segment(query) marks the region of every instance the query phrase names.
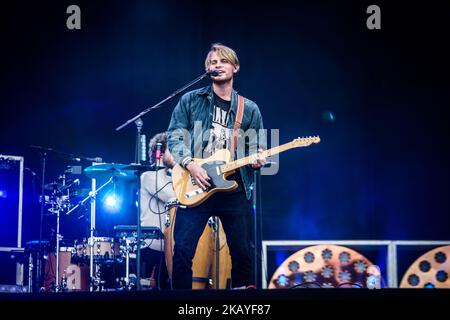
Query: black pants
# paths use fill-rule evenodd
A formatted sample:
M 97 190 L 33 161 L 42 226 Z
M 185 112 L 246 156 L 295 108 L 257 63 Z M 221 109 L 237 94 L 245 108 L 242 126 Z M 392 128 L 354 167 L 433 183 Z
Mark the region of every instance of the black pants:
M 192 289 L 192 262 L 199 239 L 210 216 L 218 216 L 221 220 L 226 236 L 232 262 L 232 287 L 246 286 L 253 283 L 252 272 L 252 253 L 251 249 L 252 213 L 250 203 L 246 198 L 244 191 L 230 193 L 216 193 L 199 206 L 191 208 L 180 208 L 177 210 L 174 234 L 173 278 L 173 289 Z

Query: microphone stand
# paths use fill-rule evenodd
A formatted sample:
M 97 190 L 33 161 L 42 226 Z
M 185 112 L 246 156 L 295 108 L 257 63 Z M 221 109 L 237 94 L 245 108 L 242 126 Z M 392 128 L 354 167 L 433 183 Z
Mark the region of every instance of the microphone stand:
M 257 243 L 257 220 L 258 222 L 257 216 L 258 208 L 257 204 L 258 200 L 258 190 L 259 192 L 258 183 L 258 178 L 259 172 L 255 171 L 253 172 L 254 178 L 253 193 L 252 197 L 253 225 L 253 276 L 253 282 L 256 287 L 257 285 L 257 268 L 258 263 L 257 256 L 258 247 Z
M 36 287 L 38 293 L 41 287 L 42 277 L 42 256 L 43 258 L 42 249 L 42 244 L 43 222 L 45 202 L 45 180 L 46 160 L 47 154 L 44 150 L 41 154 L 41 196 L 40 202 L 41 200 L 40 212 L 39 235 L 39 249 L 37 258 L 36 263 L 37 264 L 36 269 Z
M 261 180 L 261 174 L 260 170 L 254 170 L 254 182 L 255 180 L 253 191 L 253 226 L 254 256 L 254 266 L 253 264 L 254 269 L 253 273 L 254 281 L 254 285 L 258 288 L 260 287 L 258 279 L 261 279 L 258 275 L 258 270 L 260 270 L 260 265 L 262 262 L 260 259 L 262 235 L 262 213 Z
M 119 131 L 134 121 L 137 127 L 136 141 L 135 164 L 140 164 L 141 154 L 140 148 L 141 132 L 143 122 L 140 118 L 150 111 L 154 109 L 160 108 L 162 105 L 190 87 L 207 77 L 211 72 L 208 71 L 201 75 L 182 87 L 175 91 L 167 97 L 156 104 L 155 105 L 144 110 L 134 117 L 128 120 L 120 126 L 116 128 L 116 131 Z M 138 204 L 137 211 L 137 239 L 136 266 L 136 270 L 137 290 L 141 290 L 140 277 L 140 254 L 141 249 L 140 242 L 141 236 L 140 203 L 140 175 L 142 172 L 136 169 L 136 175 L 139 182 L 138 184 L 137 199 Z
M 115 129 L 117 130 L 115 131 L 119 131 L 129 124 L 135 121 L 153 109 L 157 109 L 157 108 L 161 107 L 162 104 L 171 99 L 182 92 L 198 82 L 202 80 L 210 74 L 212 72 L 205 72 L 205 73 L 198 77 L 179 89 L 174 92 L 166 98 L 156 104 L 155 105 L 144 110 L 140 113 L 134 117 L 128 120 L 123 124 Z
M 91 200 L 90 230 L 89 235 L 89 239 L 88 243 L 90 252 L 89 268 L 90 280 L 89 282 L 90 292 L 93 292 L 101 283 L 100 279 L 98 279 L 97 271 L 97 263 L 95 273 L 94 275 L 94 252 L 95 238 L 94 240 L 96 225 L 96 218 L 95 214 L 96 208 L 96 198 L 98 193 L 104 188 L 111 183 L 116 183 L 116 172 L 113 172 L 112 175 L 108 181 L 98 188 L 96 184 L 96 179 L 92 179 L 92 187 L 91 191 L 88 196 L 81 200 L 78 204 L 67 211 L 66 215 L 69 215 L 73 212 L 78 208 L 83 206 L 89 200 Z
M 141 164 L 142 153 L 141 146 L 141 131 L 143 126 L 143 122 L 141 118 L 138 118 L 135 122 L 137 131 L 136 134 L 136 138 L 135 155 L 135 159 L 134 163 L 137 164 Z

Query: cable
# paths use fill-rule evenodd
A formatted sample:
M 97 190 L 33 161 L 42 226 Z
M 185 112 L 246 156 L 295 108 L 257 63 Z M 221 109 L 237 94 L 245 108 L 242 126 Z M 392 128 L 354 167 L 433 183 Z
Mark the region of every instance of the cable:
M 173 280 L 172 282 L 173 274 L 173 257 L 174 251 L 172 241 L 174 237 L 174 226 L 176 219 L 177 210 L 174 210 L 173 218 L 171 222 L 172 226 L 171 224 L 170 234 L 168 235 L 169 243 L 169 250 L 170 256 L 172 260 L 171 262 L 172 266 L 172 273 L 169 277 L 170 287 L 172 291 L 173 289 Z M 167 256 L 166 258 L 166 266 L 167 264 Z
M 320 283 L 316 281 L 310 281 L 306 282 L 303 282 L 294 286 L 290 287 L 289 289 L 307 288 L 314 288 L 312 285 L 316 286 L 316 288 L 320 288 L 322 287 Z
M 158 272 L 158 290 L 161 290 L 161 283 L 160 285 L 161 280 L 162 264 L 163 260 L 163 256 L 165 256 L 164 252 L 163 243 L 164 238 L 162 238 L 160 242 L 160 256 Z M 168 185 L 173 183 L 172 182 L 171 178 L 170 181 L 165 184 L 162 188 L 158 190 L 157 186 L 158 174 L 158 169 L 156 172 L 156 189 L 155 196 Z M 158 219 L 160 226 L 160 230 L 162 231 L 163 229 L 161 219 L 161 214 L 167 213 L 167 209 L 162 212 L 163 213 L 159 212 L 160 208 L 159 204 L 157 205 L 158 209 L 159 219 Z M 154 197 L 151 197 L 150 202 L 151 200 Z
M 157 283 L 157 287 L 160 292 L 161 289 L 160 283 L 161 277 L 161 270 L 162 262 L 161 264 L 162 258 L 162 239 L 160 242 L 160 258 L 158 270 Z M 158 167 L 156 167 L 155 176 L 155 190 L 156 188 L 155 196 L 163 189 L 159 190 L 158 189 L 158 171 L 159 173 Z M 160 227 L 161 232 L 162 230 L 161 218 L 161 213 L 159 213 L 160 209 L 159 205 L 157 202 L 158 214 L 159 214 L 158 219 Z M 150 205 L 151 199 L 154 197 L 151 197 L 149 201 L 149 207 Z M 159 161 L 159 159 L 156 160 Z
M 158 188 L 158 176 L 159 170 L 155 170 L 155 188 L 156 190 L 154 194 L 151 194 L 148 204 L 148 206 L 150 210 L 153 214 L 155 214 L 159 215 L 159 226 L 161 231 L 163 230 L 160 216 L 165 213 L 167 213 L 167 210 L 164 210 L 162 213 L 160 209 L 159 201 L 164 202 L 159 198 L 157 197 L 158 193 L 162 191 L 166 186 L 172 183 L 171 181 L 167 182 L 164 186 L 159 189 Z M 159 263 L 157 280 L 157 284 L 158 290 L 161 290 L 161 283 L 160 285 L 161 277 L 161 273 L 163 256 L 164 252 L 163 247 L 163 239 L 161 239 L 160 242 L 160 256 Z M 151 206 L 151 202 L 154 198 L 156 201 L 156 205 L 158 212 L 154 211 Z
M 161 199 L 157 197 L 157 194 L 161 191 L 168 185 L 172 183 L 172 181 L 169 181 L 162 187 L 153 194 L 151 194 L 148 204 L 148 206 L 151 212 L 154 214 L 160 215 L 166 213 L 167 211 L 168 210 L 164 210 L 162 213 L 159 209 L 158 200 L 164 203 Z M 151 206 L 151 201 L 153 200 L 157 201 L 156 205 L 158 209 L 158 212 L 154 211 Z M 157 172 L 156 174 L 156 180 L 157 178 Z
M 335 287 L 337 288 L 341 288 L 345 285 L 351 285 L 353 287 L 363 288 L 363 286 L 358 283 L 348 282 L 344 282 L 339 284 Z

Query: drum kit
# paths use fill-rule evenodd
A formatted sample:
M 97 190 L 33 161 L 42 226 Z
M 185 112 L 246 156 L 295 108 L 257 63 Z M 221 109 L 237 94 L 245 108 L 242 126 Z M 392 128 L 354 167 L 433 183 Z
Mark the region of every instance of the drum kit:
M 137 215 L 133 221 L 140 221 L 140 174 L 146 171 L 154 171 L 156 167 L 137 164 L 95 163 L 83 170 L 76 169 L 77 173 L 73 174 L 74 169 L 70 167 L 54 181 L 44 185 L 44 195 L 41 199 L 48 216 L 54 216 L 54 233 L 47 241 L 28 241 L 26 253 L 28 258 L 28 291 L 62 292 L 73 291 L 125 291 L 142 289 L 141 284 L 149 281 L 140 278 L 140 251 L 145 245 L 145 240 L 160 239 L 164 241 L 166 263 L 170 279 L 172 268 L 174 216 L 179 203 L 176 197 L 166 202 L 166 219 L 164 233 L 157 227 L 142 226 L 138 223 L 134 225 L 114 225 L 114 237 L 100 236 L 96 227 L 96 200 L 99 193 L 108 186 L 117 184 L 120 179 L 138 181 L 137 204 Z M 193 262 L 193 288 L 226 288 L 231 276 L 231 260 L 224 232 L 220 220 L 211 218 L 206 226 L 198 245 Z M 89 236 L 85 231 L 82 236 L 70 241 L 61 234 L 60 225 L 64 218 L 71 215 L 81 217 L 86 216 L 85 228 L 89 226 Z M 80 180 L 81 172 L 90 179 L 91 188 L 83 188 Z M 45 267 L 41 274 L 34 264 L 39 262 Z M 86 212 L 87 208 L 90 203 L 90 218 Z M 105 182 L 97 188 L 97 181 Z M 135 257 L 135 264 L 131 261 Z M 35 272 L 36 278 L 32 277 Z
M 115 237 L 108 237 L 98 236 L 96 230 L 96 198 L 99 192 L 111 184 L 116 184 L 119 178 L 135 178 L 145 171 L 154 170 L 154 167 L 137 164 L 93 163 L 93 165 L 84 169 L 84 174 L 91 179 L 92 189 L 81 188 L 79 179 L 72 179 L 62 173 L 56 181 L 45 184 L 45 194 L 42 200 L 48 215 L 55 216 L 55 234 L 46 246 L 38 246 L 34 240 L 27 243 L 29 255 L 29 291 L 33 291 L 33 252 L 44 249 L 47 253 L 39 256 L 46 257 L 43 285 L 37 284 L 40 291 L 50 291 L 54 292 L 69 291 L 90 291 L 131 290 L 139 287 L 134 279 L 139 279 L 139 274 L 137 270 L 137 277 L 130 272 L 130 257 L 139 252 L 143 241 L 147 239 L 163 239 L 163 234 L 159 228 L 123 225 L 114 227 Z M 89 236 L 69 242 L 65 240 L 60 231 L 61 217 L 68 216 L 80 211 L 89 200 L 91 209 L 90 219 L 85 220 L 89 223 Z M 107 181 L 97 188 L 96 181 Z M 104 274 L 109 271 L 114 270 L 113 276 Z M 50 247 L 50 242 L 56 244 Z M 108 275 L 111 280 L 107 281 Z

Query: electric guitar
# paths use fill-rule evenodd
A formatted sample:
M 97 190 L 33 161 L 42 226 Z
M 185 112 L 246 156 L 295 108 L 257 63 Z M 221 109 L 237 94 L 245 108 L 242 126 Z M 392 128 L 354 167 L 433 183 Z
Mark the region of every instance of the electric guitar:
M 172 173 L 172 182 L 176 196 L 180 204 L 190 207 L 194 207 L 200 204 L 206 200 L 212 195 L 217 192 L 232 191 L 238 187 L 238 183 L 233 180 L 226 180 L 226 177 L 233 173 L 239 168 L 253 163 L 259 155 L 266 158 L 290 149 L 300 147 L 305 147 L 320 142 L 320 138 L 317 136 L 313 137 L 298 138 L 288 143 L 263 151 L 258 154 L 254 154 L 231 162 L 231 152 L 227 149 L 223 149 L 216 152 L 210 157 L 203 159 L 193 159 L 193 161 L 206 170 L 208 175 L 212 179 L 208 181 L 211 185 L 207 190 L 203 190 L 200 186 L 198 186 L 188 170 L 184 169 L 178 164 L 174 166 Z

